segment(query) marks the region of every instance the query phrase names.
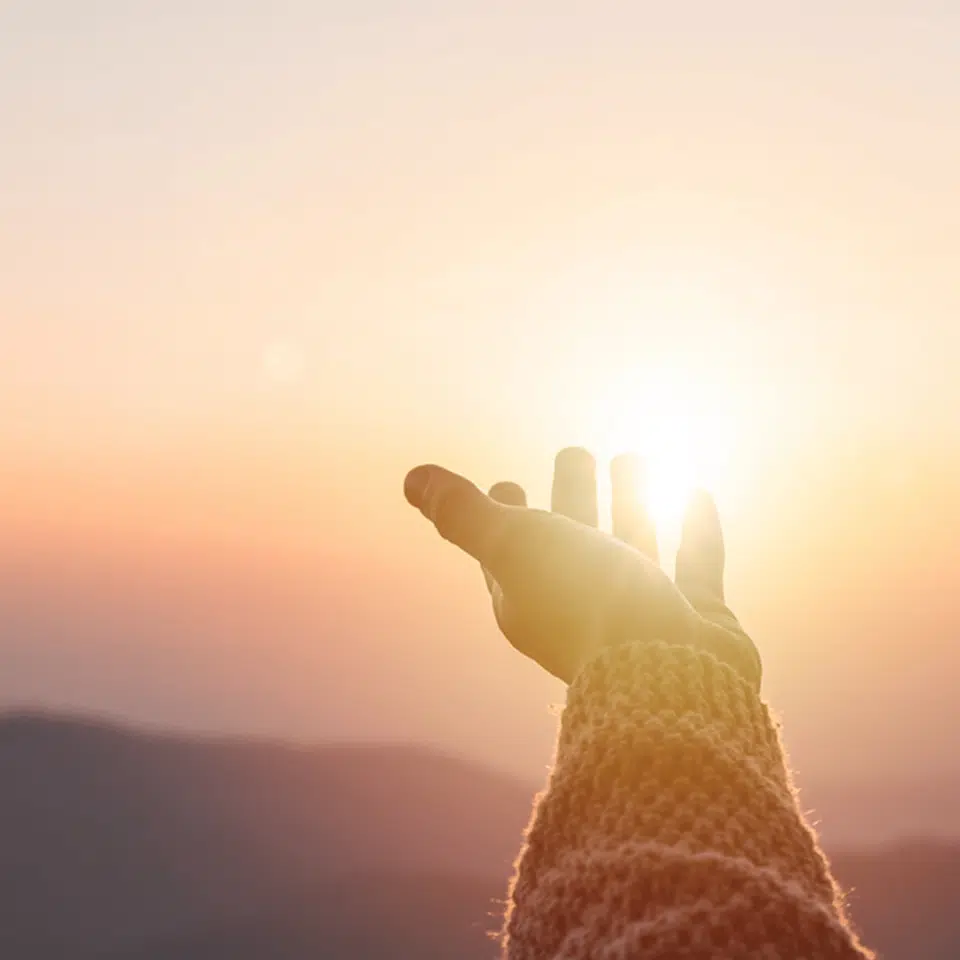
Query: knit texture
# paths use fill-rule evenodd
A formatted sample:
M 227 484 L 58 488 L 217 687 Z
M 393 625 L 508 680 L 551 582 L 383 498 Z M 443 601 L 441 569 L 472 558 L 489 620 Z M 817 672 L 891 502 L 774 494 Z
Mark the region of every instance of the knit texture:
M 786 766 L 777 726 L 752 687 L 712 655 L 689 647 L 645 644 L 612 647 L 590 663 L 571 686 L 562 720 L 555 765 L 546 791 L 539 799 L 514 878 L 506 923 L 504 955 L 508 960 L 727 960 L 824 960 L 872 957 L 848 926 L 839 893 L 813 833 L 803 820 Z

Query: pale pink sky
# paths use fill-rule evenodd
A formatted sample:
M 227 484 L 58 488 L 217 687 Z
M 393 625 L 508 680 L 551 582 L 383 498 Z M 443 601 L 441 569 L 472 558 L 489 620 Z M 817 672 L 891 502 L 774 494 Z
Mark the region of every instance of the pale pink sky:
M 936 771 L 955 767 L 960 627 L 955 541 L 959 513 L 960 303 L 960 13 L 947 3 L 768 4 L 499 3 L 109 2 L 84 11 L 62 1 L 4 4 L 0 21 L 0 517 L 4 521 L 0 701 L 89 709 L 192 729 L 428 739 L 520 771 L 544 764 L 553 724 L 543 705 L 563 693 L 497 639 L 477 572 L 424 529 L 399 496 L 403 470 L 424 459 L 443 461 L 485 484 L 512 476 L 544 502 L 553 452 L 572 441 L 605 447 L 631 431 L 613 401 L 651 403 L 643 385 L 668 375 L 698 416 L 720 411 L 734 426 L 720 498 L 729 522 L 731 598 L 765 654 L 768 694 L 783 713 L 800 771 Z

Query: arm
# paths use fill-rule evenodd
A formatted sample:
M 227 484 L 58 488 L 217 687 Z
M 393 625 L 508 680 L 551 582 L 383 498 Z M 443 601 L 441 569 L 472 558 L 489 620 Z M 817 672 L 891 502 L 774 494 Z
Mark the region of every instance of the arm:
M 814 835 L 801 817 L 787 772 L 776 724 L 752 687 L 712 655 L 683 646 L 644 643 L 607 649 L 587 665 L 572 684 L 562 722 L 555 768 L 534 815 L 512 890 L 506 930 L 508 960 L 610 957 L 864 958 L 870 956 L 846 924 L 840 897 Z
M 760 698 L 761 666 L 758 651 L 723 600 L 724 544 L 715 504 L 705 493 L 694 496 L 685 522 L 673 583 L 658 566 L 648 523 L 621 471 L 613 475 L 614 538 L 596 530 L 594 466 L 580 450 L 558 456 L 553 513 L 526 509 L 515 486 L 508 502 L 485 496 L 465 479 L 435 466 L 420 467 L 407 475 L 406 496 L 447 539 L 478 560 L 485 569 L 498 624 L 510 643 L 570 686 L 554 771 L 536 810 L 513 884 L 505 934 L 505 960 L 699 960 L 847 960 L 870 957 L 847 925 L 827 864 L 797 807 L 776 726 Z

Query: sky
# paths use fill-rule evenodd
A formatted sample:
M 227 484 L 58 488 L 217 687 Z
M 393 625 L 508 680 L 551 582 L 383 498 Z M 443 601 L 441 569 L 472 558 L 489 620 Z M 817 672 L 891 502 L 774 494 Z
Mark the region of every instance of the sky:
M 715 490 L 727 524 L 730 600 L 765 657 L 765 693 L 781 714 L 800 778 L 958 775 L 960 602 L 955 534 L 960 518 L 960 323 L 960 10 L 951 3 L 569 2 L 350 3 L 33 0 L 0 5 L 0 706 L 78 710 L 182 729 L 317 739 L 421 740 L 533 777 L 547 765 L 561 689 L 499 639 L 477 569 L 436 537 L 402 501 L 402 475 L 420 461 L 442 462 L 484 485 L 514 478 L 545 506 L 554 452 L 576 442 L 607 458 L 621 448 L 650 448 L 667 494 L 696 474 Z

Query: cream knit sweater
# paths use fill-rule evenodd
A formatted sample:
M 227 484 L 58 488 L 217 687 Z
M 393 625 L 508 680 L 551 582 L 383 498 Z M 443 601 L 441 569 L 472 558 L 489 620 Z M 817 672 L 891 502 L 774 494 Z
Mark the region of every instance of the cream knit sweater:
M 871 957 L 847 924 L 841 898 L 815 837 L 802 818 L 786 766 L 776 723 L 752 687 L 712 655 L 684 646 L 645 644 L 611 647 L 589 664 L 571 685 L 561 725 L 555 765 L 545 792 L 539 799 L 514 878 L 506 923 L 504 955 L 508 960 L 716 960 L 827 960 Z

